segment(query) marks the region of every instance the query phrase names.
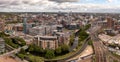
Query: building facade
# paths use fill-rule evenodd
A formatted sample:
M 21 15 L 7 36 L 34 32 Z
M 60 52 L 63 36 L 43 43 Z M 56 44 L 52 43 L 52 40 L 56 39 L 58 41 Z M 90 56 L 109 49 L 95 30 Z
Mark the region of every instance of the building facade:
M 107 28 L 109 29 L 113 29 L 114 27 L 114 20 L 112 18 L 108 17 L 107 20 Z
M 53 50 L 57 48 L 58 48 L 58 41 L 56 36 L 35 36 L 34 41 L 35 44 L 43 48 L 44 49 L 53 49 Z
M 56 29 L 56 26 L 50 26 L 40 25 L 42 26 L 37 26 L 29 29 L 29 34 L 32 35 L 36 36 L 37 35 L 43 35 L 41 36 L 46 35 L 50 35 L 52 32 L 52 30 Z

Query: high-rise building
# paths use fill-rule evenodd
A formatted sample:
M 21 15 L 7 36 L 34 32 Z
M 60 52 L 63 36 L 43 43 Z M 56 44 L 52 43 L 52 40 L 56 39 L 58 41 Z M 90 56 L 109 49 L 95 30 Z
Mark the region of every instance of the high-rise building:
M 26 35 L 27 31 L 27 24 L 26 26 L 27 22 L 27 18 L 25 17 L 24 16 L 23 25 L 23 31 Z
M 112 18 L 108 17 L 107 20 L 107 28 L 109 29 L 113 29 L 114 27 L 114 20 Z

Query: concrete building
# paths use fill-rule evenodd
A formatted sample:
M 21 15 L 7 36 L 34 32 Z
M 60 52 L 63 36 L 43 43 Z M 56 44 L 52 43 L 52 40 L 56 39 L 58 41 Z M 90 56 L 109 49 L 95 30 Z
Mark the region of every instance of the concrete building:
M 97 25 L 104 27 L 102 28 L 107 28 L 107 20 L 102 20 L 104 21 L 99 21 L 98 20 Z
M 58 48 L 58 41 L 56 36 L 35 36 L 34 41 L 35 44 L 43 48 L 44 49 L 54 49 Z
M 76 23 L 73 23 L 69 24 L 67 28 L 71 30 L 74 30 L 79 28 L 79 25 Z
M 56 32 L 56 36 L 58 37 L 58 41 L 59 45 L 64 44 L 68 44 L 70 39 L 70 34 L 68 32 L 62 33 L 64 32 Z
M 44 26 L 37 26 L 29 29 L 29 34 L 32 35 L 36 36 L 37 35 L 46 35 L 44 34 L 48 33 L 49 30 L 50 29 Z M 47 29 L 46 30 L 46 28 L 47 28 Z
M 26 26 L 26 30 L 27 32 L 25 33 L 29 34 L 29 29 L 33 28 L 35 25 L 35 23 L 27 23 Z
M 38 35 L 51 35 L 52 31 L 52 30 L 56 29 L 56 26 L 48 26 L 40 25 L 42 26 L 37 26 L 29 29 L 29 34 L 31 35 L 35 35 L 33 36 Z
M 59 29 L 58 27 L 57 29 L 52 31 L 52 35 L 55 36 L 57 36 L 59 45 L 64 44 L 68 44 L 69 42 L 70 35 L 71 35 L 69 31 L 64 31 L 62 26 L 59 27 L 58 25 Z
M 0 54 L 4 52 L 5 52 L 5 42 L 3 38 L 0 38 Z
M 60 32 L 64 31 L 63 30 L 63 26 L 62 25 L 58 25 L 57 27 L 57 31 Z

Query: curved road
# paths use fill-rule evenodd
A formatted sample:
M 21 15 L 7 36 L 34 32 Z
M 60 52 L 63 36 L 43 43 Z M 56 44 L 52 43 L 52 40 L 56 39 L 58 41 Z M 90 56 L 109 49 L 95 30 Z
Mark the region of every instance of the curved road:
M 85 51 L 83 50 L 87 47 L 88 43 L 89 39 L 90 41 L 90 37 L 88 37 L 85 41 L 84 39 L 84 43 L 79 51 L 73 55 L 72 55 L 69 57 L 61 60 L 58 62 L 62 62 L 63 61 L 64 62 L 69 59 L 74 57 L 81 53 L 83 51 Z

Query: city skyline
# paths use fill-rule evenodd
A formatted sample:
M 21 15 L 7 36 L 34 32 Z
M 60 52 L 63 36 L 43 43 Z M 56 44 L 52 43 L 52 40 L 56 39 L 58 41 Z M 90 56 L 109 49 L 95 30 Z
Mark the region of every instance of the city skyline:
M 96 0 L 98 1 L 94 0 L 42 0 L 44 1 L 40 0 L 0 0 L 0 12 L 51 12 L 62 11 L 66 12 L 66 11 L 81 12 L 115 12 L 119 13 L 120 11 L 119 12 L 120 8 L 119 10 L 120 6 L 120 0 Z
M 60 12 L 35 12 L 0 12 L 0 60 L 2 62 L 25 62 L 23 61 L 32 62 L 94 62 L 120 62 L 120 14 L 118 13 L 78 13 L 74 12 L 70 13 Z M 65 2 L 76 3 L 74 4 L 81 3 L 81 2 L 71 0 L 71 1 L 66 0 L 66 1 L 60 0 L 62 1 L 58 1 L 50 0 L 61 4 Z M 24 3 L 28 4 L 29 3 L 25 1 Z

